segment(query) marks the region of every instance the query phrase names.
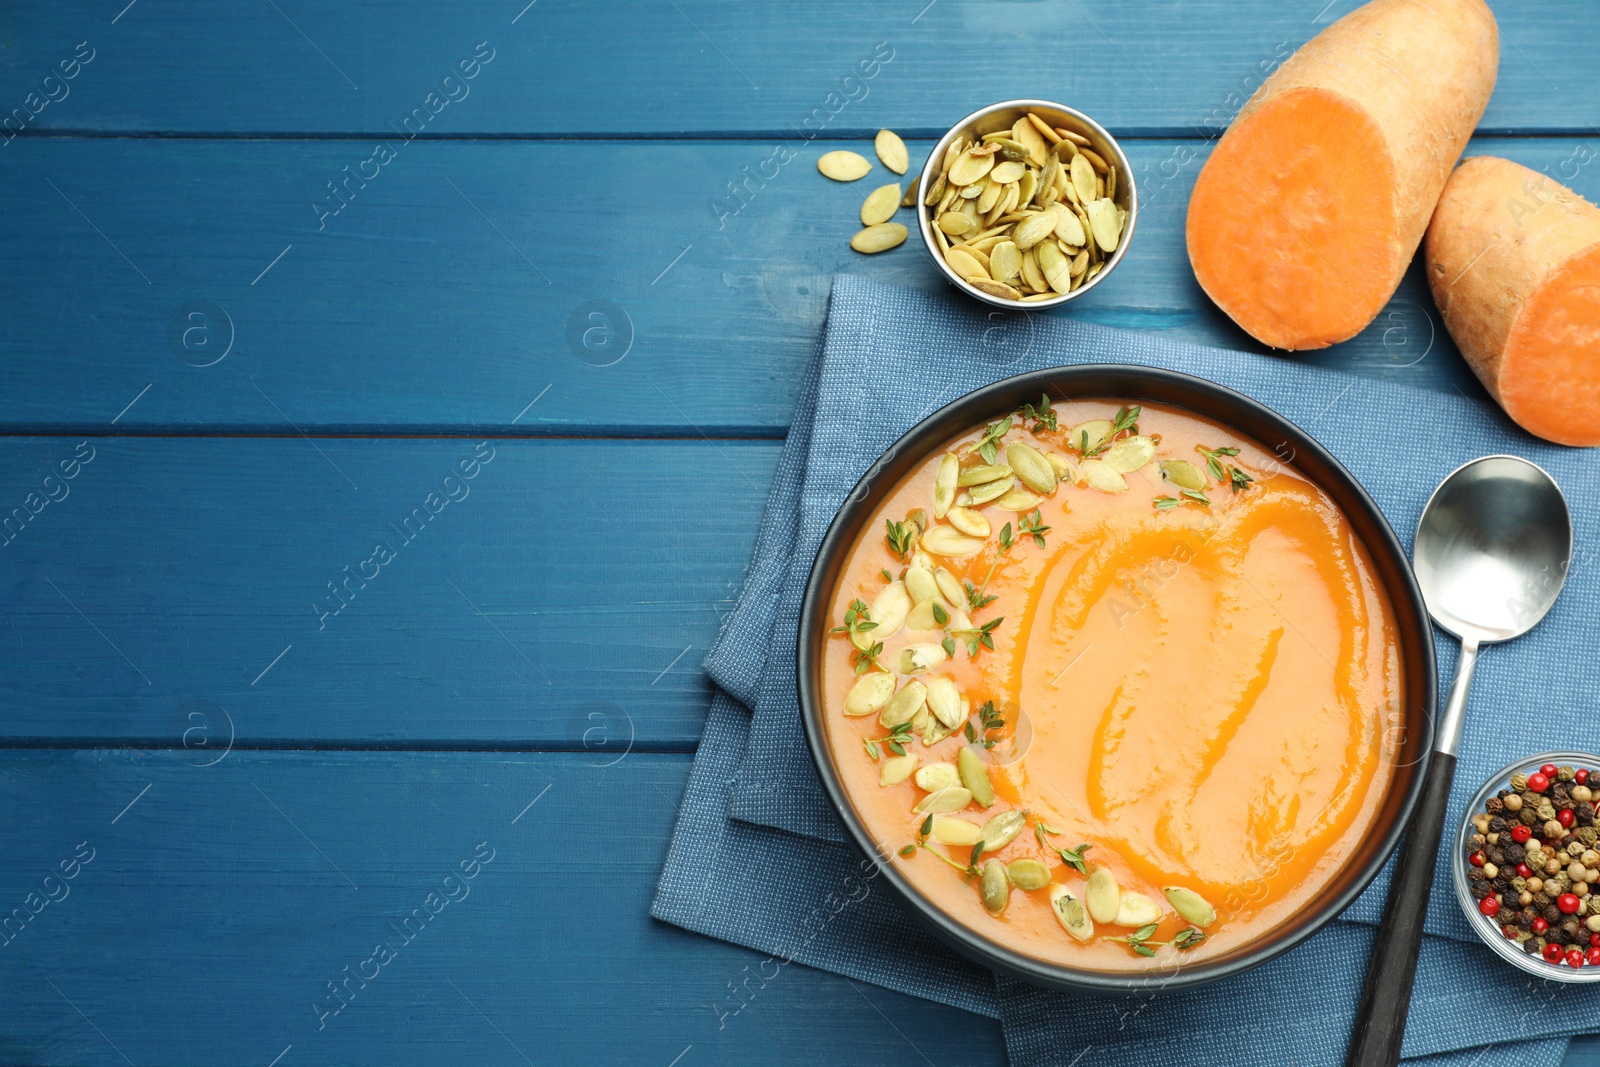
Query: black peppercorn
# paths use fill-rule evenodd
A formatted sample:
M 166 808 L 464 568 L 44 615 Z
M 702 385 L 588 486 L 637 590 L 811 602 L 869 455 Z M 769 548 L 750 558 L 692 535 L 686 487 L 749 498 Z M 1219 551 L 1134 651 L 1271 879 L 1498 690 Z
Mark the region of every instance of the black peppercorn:
M 1542 891 L 1537 893 L 1533 894 L 1532 905 L 1539 910 L 1541 914 L 1553 904 L 1552 900 L 1547 894 Z
M 1551 796 L 1557 800 L 1569 799 L 1571 787 L 1569 783 L 1557 781 L 1551 788 Z
M 1499 845 L 1488 847 L 1486 854 L 1488 860 L 1499 866 L 1505 865 L 1506 861 L 1506 854 Z
M 1529 910 L 1525 909 L 1518 913 L 1516 920 L 1516 924 L 1519 929 L 1526 930 L 1531 930 L 1533 923 L 1534 917 Z
M 1504 806 L 1501 797 L 1491 797 L 1485 803 L 1485 810 L 1492 815 L 1501 813 Z
M 1582 801 L 1577 803 L 1573 809 L 1577 818 L 1580 822 L 1592 824 L 1595 820 L 1596 808 L 1592 801 Z
M 1534 956 L 1538 956 L 1542 950 L 1539 938 L 1530 938 L 1524 942 L 1522 947 L 1527 954 Z
M 1509 825 L 1503 816 L 1496 815 L 1491 818 L 1489 822 L 1490 832 L 1500 833 L 1509 830 Z
M 1564 928 L 1557 927 L 1552 925 L 1545 935 L 1546 939 L 1551 942 L 1557 944 L 1568 944 L 1572 939 Z
M 1541 910 L 1543 917 L 1551 924 L 1552 930 L 1563 920 L 1563 914 L 1555 904 L 1545 905 Z
M 1515 842 L 1508 842 L 1501 850 L 1505 857 L 1504 862 L 1514 865 L 1523 862 L 1527 853 L 1524 846 Z
M 1474 898 L 1480 900 L 1492 894 L 1494 889 L 1484 881 L 1472 882 L 1469 886 L 1469 892 Z

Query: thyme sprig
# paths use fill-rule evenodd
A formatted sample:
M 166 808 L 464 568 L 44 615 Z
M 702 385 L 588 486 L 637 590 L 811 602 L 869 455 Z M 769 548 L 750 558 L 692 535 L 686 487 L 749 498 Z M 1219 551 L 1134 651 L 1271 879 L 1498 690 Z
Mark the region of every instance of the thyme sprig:
M 1036 836 L 1041 846 L 1047 848 L 1053 848 L 1059 855 L 1065 864 L 1084 874 L 1088 874 L 1085 853 L 1094 846 L 1089 843 L 1081 843 L 1075 848 L 1069 849 L 1051 845 L 1047 840 L 1047 836 L 1055 836 L 1061 832 L 1041 821 L 1036 823 L 1035 830 Z
M 1031 535 L 1037 547 L 1043 548 L 1046 544 L 1045 534 L 1051 530 L 1050 526 L 1042 524 L 1041 509 L 1036 508 L 1032 513 L 1019 521 L 1019 532 Z
M 889 734 L 883 737 L 865 739 L 864 743 L 868 755 L 876 762 L 881 754 L 878 744 L 883 743 L 896 755 L 906 755 L 905 745 L 912 739 L 912 724 L 909 719 L 892 727 Z
M 1211 506 L 1211 500 L 1202 492 L 1197 490 L 1183 489 L 1179 497 L 1165 496 L 1153 498 L 1152 504 L 1159 510 L 1168 510 L 1179 506 L 1188 501 L 1193 501 L 1204 506 Z
M 1142 413 L 1141 404 L 1121 407 L 1114 418 L 1111 430 L 1091 449 L 1088 443 L 1088 431 L 1081 432 L 1077 448 L 1083 458 L 1092 458 L 1106 452 L 1123 432 L 1138 433 L 1137 421 Z
M 998 743 L 998 739 L 989 735 L 1005 728 L 1006 721 L 991 700 L 986 702 L 979 710 L 978 714 L 982 727 L 982 737 L 969 719 L 964 726 L 964 735 L 969 743 L 977 744 L 986 749 L 991 749 Z
M 994 650 L 993 632 L 1005 617 L 997 617 L 982 624 L 972 627 L 948 629 L 948 638 L 958 635 L 966 643 L 970 658 L 976 656 L 980 647 Z
M 887 538 L 891 549 L 903 561 L 909 559 L 914 543 L 920 532 L 915 524 L 895 521 L 886 519 Z
M 871 619 L 869 605 L 857 598 L 852 600 L 845 613 L 843 624 L 830 629 L 830 633 L 847 633 L 855 647 L 853 658 L 856 674 L 860 675 L 873 666 L 880 666 L 878 659 L 885 649 L 881 641 L 868 644 L 864 647 L 856 641 L 857 635 L 869 633 L 877 628 L 877 622 Z
M 1056 413 L 1052 410 L 1048 394 L 1042 394 L 1038 405 L 1024 404 L 1021 409 L 1022 416 L 1026 420 L 1034 420 L 1034 425 L 1030 428 L 1033 433 L 1038 434 L 1043 429 L 1058 430 L 1058 421 Z
M 986 464 L 994 464 L 998 455 L 998 443 L 1012 427 L 1014 419 L 1009 415 L 993 423 L 988 424 L 979 440 L 965 449 L 962 455 L 969 455 L 974 451 L 978 452 Z
M 1197 946 L 1206 938 L 1205 931 L 1195 927 L 1188 927 L 1178 933 L 1168 942 L 1150 940 L 1157 930 L 1157 923 L 1150 923 L 1124 937 L 1110 937 L 1109 940 L 1125 944 L 1137 955 L 1144 957 L 1151 957 L 1155 955 L 1155 948 L 1169 944 L 1180 951 L 1187 951 Z
M 1234 494 L 1248 488 L 1255 481 L 1254 477 L 1235 464 L 1225 464 L 1222 460 L 1237 457 L 1240 453 L 1240 449 L 1234 445 L 1212 450 L 1198 444 L 1195 449 L 1206 459 L 1206 469 L 1214 480 L 1227 483 Z

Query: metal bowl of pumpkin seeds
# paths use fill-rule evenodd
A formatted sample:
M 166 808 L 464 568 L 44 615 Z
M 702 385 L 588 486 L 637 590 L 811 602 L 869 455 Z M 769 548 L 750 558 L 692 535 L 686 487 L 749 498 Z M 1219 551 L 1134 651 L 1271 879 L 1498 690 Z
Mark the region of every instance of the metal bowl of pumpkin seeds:
M 953 285 L 986 303 L 1003 308 L 1043 309 L 1065 304 L 1098 286 L 1120 263 L 1135 230 L 1138 208 L 1136 185 L 1127 157 L 1114 138 L 1092 118 L 1064 105 L 1042 100 L 1011 100 L 985 107 L 958 122 L 933 148 L 919 180 L 919 229 L 930 255 Z

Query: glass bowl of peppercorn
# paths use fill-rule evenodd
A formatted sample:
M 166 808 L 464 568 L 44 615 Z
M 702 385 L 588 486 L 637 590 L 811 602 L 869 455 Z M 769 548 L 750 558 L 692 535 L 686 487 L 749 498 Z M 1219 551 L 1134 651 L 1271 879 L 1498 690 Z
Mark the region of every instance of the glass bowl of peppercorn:
M 1467 807 L 1456 841 L 1457 859 L 1453 866 L 1456 891 L 1470 926 L 1492 950 L 1527 972 L 1550 980 L 1579 983 L 1600 981 L 1600 821 L 1595 800 L 1600 796 L 1600 756 L 1574 752 L 1550 752 L 1523 758 L 1493 774 Z

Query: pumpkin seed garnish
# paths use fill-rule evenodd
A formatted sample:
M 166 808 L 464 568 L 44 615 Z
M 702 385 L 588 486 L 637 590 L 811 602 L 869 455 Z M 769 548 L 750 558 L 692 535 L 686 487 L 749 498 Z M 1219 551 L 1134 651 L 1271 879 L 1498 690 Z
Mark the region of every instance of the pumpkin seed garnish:
M 1159 465 L 1163 478 L 1182 489 L 1201 491 L 1207 487 L 1206 477 L 1198 467 L 1185 460 L 1162 460 Z
M 1105 867 L 1097 867 L 1089 875 L 1085 890 L 1085 898 L 1086 906 L 1091 917 L 1095 922 L 1103 924 L 1112 924 L 1118 916 L 1122 892 L 1113 873 Z
M 1168 886 L 1163 888 L 1163 892 L 1170 905 L 1184 919 L 1196 927 L 1206 927 L 1216 921 L 1216 911 L 1206 900 L 1192 890 L 1177 886 Z
M 985 852 L 995 852 L 1010 844 L 1020 833 L 1026 823 L 1026 811 L 1014 809 L 995 815 L 984 824 L 981 831 L 981 850 Z
M 995 797 L 994 787 L 991 783 L 984 763 L 971 748 L 963 747 L 958 751 L 957 766 L 961 782 L 969 791 L 980 807 L 987 808 L 993 804 Z
M 1026 891 L 1036 890 L 1044 887 L 1050 883 L 1051 877 L 1048 868 L 1040 860 L 1029 858 L 1019 858 L 1005 865 L 1008 880 L 1013 887 Z
M 1159 922 L 1161 914 L 1161 908 L 1149 897 L 1133 891 L 1122 891 L 1116 916 L 1112 921 L 1113 925 L 1128 927 L 1141 927 Z
M 823 154 L 817 161 L 818 170 L 826 177 L 836 181 L 845 182 L 857 180 L 869 172 L 873 167 L 866 158 L 852 151 L 844 150 L 836 150 Z
M 892 131 L 885 129 L 879 131 L 875 139 L 874 147 L 879 159 L 890 170 L 897 174 L 905 174 L 909 164 L 908 150 L 902 139 Z
M 917 763 L 917 756 L 908 754 L 903 754 L 890 757 L 880 765 L 880 786 L 885 787 L 898 784 L 910 777 Z
M 914 811 L 918 814 L 941 814 L 960 810 L 969 805 L 972 799 L 969 790 L 959 786 L 951 786 L 942 788 L 926 796 L 915 806 Z
M 1087 941 L 1094 936 L 1094 925 L 1082 902 L 1064 885 L 1056 885 L 1051 888 L 1049 896 L 1050 902 L 1058 921 L 1071 937 L 1080 941 Z
M 1054 469 L 1039 450 L 1024 442 L 1013 441 L 1006 446 L 1006 461 L 1010 468 L 1025 485 L 1036 492 L 1048 496 L 1056 491 L 1057 479 Z M 1050 412 L 1053 423 L 1054 414 Z
M 863 717 L 879 711 L 893 695 L 895 687 L 894 676 L 880 671 L 861 674 L 845 698 L 843 709 L 846 716 Z
M 992 915 L 999 916 L 1005 909 L 1009 900 L 1010 885 L 1007 877 L 1006 868 L 998 859 L 992 859 L 984 863 L 981 870 L 979 886 L 981 898 L 985 909 Z
M 969 847 L 980 841 L 980 827 L 970 821 L 953 816 L 940 816 L 933 819 L 931 838 L 941 843 L 952 846 Z

